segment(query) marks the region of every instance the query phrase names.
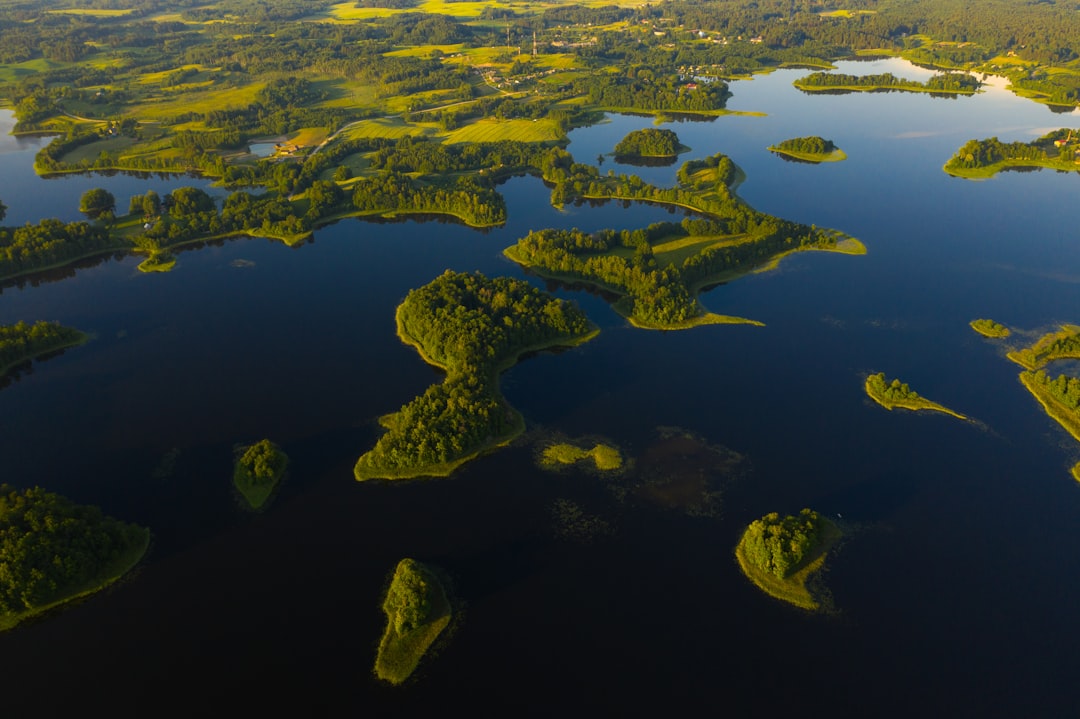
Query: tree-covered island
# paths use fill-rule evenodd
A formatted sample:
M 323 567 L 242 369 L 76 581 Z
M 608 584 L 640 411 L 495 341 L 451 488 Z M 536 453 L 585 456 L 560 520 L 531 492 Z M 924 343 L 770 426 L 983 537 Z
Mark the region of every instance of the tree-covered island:
M 646 128 L 632 131 L 616 144 L 614 151 L 616 158 L 620 160 L 631 160 L 635 158 L 675 158 L 684 147 L 680 143 L 677 135 L 673 130 L 664 129 Z
M 799 514 L 782 517 L 777 513 L 771 513 L 751 523 L 744 532 L 735 551 L 735 556 L 742 571 L 758 588 L 773 597 L 810 611 L 826 610 L 830 604 L 826 595 L 820 591 L 814 591 L 808 582 L 823 567 L 828 552 L 842 536 L 840 529 L 833 523 L 813 510 L 803 509 Z
M 860 241 L 838 232 L 790 222 L 753 210 L 732 192 L 742 173 L 727 156 L 719 154 L 704 159 L 685 162 L 678 172 L 678 186 L 658 189 L 634 177 L 608 175 L 602 178 L 594 171 L 572 169 L 585 177 L 568 184 L 583 197 L 633 199 L 680 206 L 700 214 L 677 223 L 666 222 L 631 231 L 602 230 L 594 233 L 551 229 L 532 232 L 503 252 L 512 260 L 547 278 L 591 284 L 621 296 L 613 307 L 636 327 L 652 329 L 684 329 L 704 324 L 760 322 L 706 312 L 696 297 L 703 288 L 773 265 L 783 257 L 799 250 L 822 250 L 852 254 L 866 253 Z
M 1049 416 L 1055 420 L 1080 442 L 1080 379 L 1063 375 L 1053 379 L 1041 369 L 1036 371 L 1025 371 L 1020 373 L 1019 378 L 1024 387 L 1037 399 Z
M 794 81 L 794 86 L 806 92 L 880 92 L 895 91 L 953 95 L 976 93 L 981 86 L 981 82 L 973 75 L 957 72 L 939 73 L 928 79 L 925 83 L 896 77 L 890 73 L 867 75 L 854 75 L 831 72 L 815 72 Z
M 1013 168 L 1045 168 L 1067 172 L 1080 172 L 1080 129 L 1060 128 L 1029 142 L 1018 141 L 1003 143 L 996 137 L 980 140 L 972 139 L 959 149 L 944 165 L 943 170 L 951 175 L 972 179 L 983 179 L 992 177 L 1001 171 Z
M 132 569 L 144 555 L 149 545 L 150 535 L 147 529 L 106 517 L 95 507 L 77 505 L 62 497 L 39 488 L 20 490 L 0 483 L 0 631 L 10 629 L 25 620 L 72 600 L 101 590 Z
M 524 431 L 524 419 L 508 404 L 498 388 L 498 374 L 516 363 L 522 354 L 559 346 L 573 346 L 589 340 L 599 331 L 576 306 L 537 290 L 525 281 L 508 278 L 488 278 L 479 273 L 447 272 L 426 285 L 410 291 L 396 312 L 398 337 L 415 347 L 425 361 L 446 370 L 446 378 L 396 412 L 379 419 L 386 431 L 372 449 L 359 458 L 355 466 L 356 479 L 445 476 L 465 462 L 483 452 L 506 443 Z
M 973 320 L 969 323 L 972 329 L 983 336 L 996 339 L 1009 337 L 1012 331 L 1004 325 L 993 320 L 984 318 Z
M 407 557 L 398 563 L 381 607 L 387 617 L 387 625 L 378 647 L 374 670 L 377 677 L 394 685 L 402 684 L 411 675 L 430 646 L 452 620 L 452 606 L 443 585 L 432 568 Z
M 808 136 L 788 139 L 766 148 L 775 153 L 811 163 L 834 162 L 846 159 L 846 154 L 831 141 L 817 136 Z
M 259 510 L 264 506 L 284 476 L 288 465 L 288 457 L 277 445 L 268 439 L 263 439 L 255 443 L 242 448 L 234 465 L 233 482 L 235 487 L 252 510 Z
M 77 329 L 63 326 L 55 322 L 40 321 L 31 325 L 21 321 L 11 325 L 0 325 L 0 378 L 17 367 L 40 356 L 85 343 L 90 337 Z
M 1080 326 L 1065 323 L 1058 331 L 1045 334 L 1034 343 L 1027 347 L 1020 348 L 1007 353 L 1006 357 L 1032 372 L 1046 366 L 1049 362 L 1060 359 L 1080 359 Z
M 897 408 L 913 410 L 927 410 L 945 413 L 962 420 L 967 420 L 967 417 L 937 403 L 924 398 L 898 379 L 893 379 L 890 383 L 886 378 L 884 373 L 877 373 L 867 377 L 865 384 L 865 390 L 868 396 L 880 405 L 890 410 Z

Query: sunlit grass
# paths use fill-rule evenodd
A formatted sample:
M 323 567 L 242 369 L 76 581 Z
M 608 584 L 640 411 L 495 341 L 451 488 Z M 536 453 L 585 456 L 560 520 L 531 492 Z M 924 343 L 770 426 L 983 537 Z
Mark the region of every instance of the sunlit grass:
M 623 459 L 618 449 L 609 445 L 599 443 L 587 450 L 568 443 L 557 443 L 544 448 L 540 456 L 539 462 L 541 467 L 554 468 L 586 461 L 591 461 L 598 471 L 617 471 L 623 466 Z
M 45 12 L 51 14 L 58 14 L 79 15 L 97 17 L 118 17 L 128 15 L 132 13 L 132 9 L 115 9 L 93 8 L 66 8 L 47 10 Z
M 564 137 L 558 125 L 552 120 L 540 120 L 516 119 L 503 121 L 484 119 L 458 129 L 448 134 L 446 142 L 450 143 L 511 141 L 526 142 L 541 142 L 556 141 Z
M 343 139 L 371 138 L 369 137 L 396 139 L 408 136 L 425 135 L 434 134 L 433 130 L 405 122 L 399 117 L 390 117 L 358 121 L 352 124 L 340 134 Z

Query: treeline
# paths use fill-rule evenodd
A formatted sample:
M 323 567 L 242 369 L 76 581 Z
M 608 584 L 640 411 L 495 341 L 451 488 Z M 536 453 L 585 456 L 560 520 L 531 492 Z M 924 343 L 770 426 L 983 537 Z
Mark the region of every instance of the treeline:
M 746 559 L 758 569 L 783 580 L 798 570 L 803 562 L 821 541 L 823 518 L 816 512 L 805 507 L 799 514 L 782 517 L 777 513 L 771 513 L 751 523 L 744 534 L 740 544 Z
M 631 131 L 614 148 L 615 156 L 632 156 L 671 157 L 677 155 L 681 145 L 676 132 L 666 129 L 647 128 Z
M 399 335 L 417 346 L 425 358 L 446 368 L 447 377 L 382 422 L 387 429 L 373 448 L 358 460 L 355 470 L 358 479 L 419 475 L 428 469 L 458 461 L 507 437 L 520 423 L 520 417 L 507 404 L 498 389 L 497 374 L 526 350 L 579 341 L 594 331 L 584 314 L 573 305 L 537 290 L 524 281 L 508 278 L 488 278 L 478 273 L 455 273 L 448 271 L 425 286 L 410 291 L 397 311 Z
M 375 176 L 358 179 L 353 186 L 353 206 L 359 212 L 380 212 L 443 213 L 457 216 L 472 226 L 486 226 L 502 224 L 506 219 L 506 210 L 504 198 L 481 179 L 468 175 L 462 176 L 454 180 L 446 187 L 429 184 L 421 184 L 407 175 L 392 171 L 384 171 Z
M 1003 143 L 996 137 L 981 140 L 973 139 L 964 144 L 949 160 L 945 165 L 945 169 L 975 169 L 989 167 L 999 163 L 1023 161 L 1044 162 L 1059 158 L 1071 162 L 1080 137 L 1080 131 L 1063 128 L 1051 132 L 1027 143 L 1018 141 Z M 1062 147 L 1055 146 L 1056 141 L 1062 143 Z
M 79 330 L 63 326 L 55 322 L 40 321 L 31 325 L 20 321 L 12 325 L 0 325 L 0 376 L 12 367 L 44 354 L 80 343 L 86 339 L 86 335 Z
M 68 263 L 82 257 L 113 250 L 127 249 L 127 243 L 113 237 L 104 226 L 82 222 L 64 223 L 56 219 L 46 219 L 37 224 L 14 228 L 0 227 L 0 278 L 6 278 L 49 267 Z
M 884 372 L 868 376 L 866 384 L 867 392 L 874 396 L 893 402 L 908 400 L 924 399 L 906 383 L 902 382 L 898 379 L 894 379 L 890 382 L 887 381 Z
M 773 149 L 781 151 L 788 151 L 809 154 L 827 154 L 832 152 L 836 149 L 834 144 L 831 140 L 827 140 L 817 136 L 809 136 L 807 137 L 794 138 L 785 140 L 775 145 Z
M 1027 377 L 1033 381 L 1057 402 L 1074 413 L 1080 412 L 1080 379 L 1060 374 L 1056 379 L 1052 379 L 1045 371 L 1039 370 L 1032 373 L 1025 373 Z M 1080 415 L 1076 418 L 1080 421 Z
M 1070 358 L 1080 358 L 1080 326 L 1072 325 L 1064 325 L 1060 331 L 1045 335 L 1032 345 L 1009 352 L 1006 357 L 1032 371 L 1054 360 Z
M 901 78 L 889 73 L 865 75 L 854 75 L 831 72 L 815 72 L 795 81 L 794 85 L 804 90 L 858 88 L 907 90 L 941 92 L 974 92 L 981 86 L 981 82 L 972 75 L 964 73 L 939 73 L 928 79 L 925 83 Z
M 10 628 L 18 621 L 21 614 L 67 598 L 76 593 L 93 589 L 114 577 L 117 560 L 135 553 L 148 542 L 148 530 L 104 516 L 98 508 L 77 505 L 62 497 L 39 488 L 20 490 L 0 483 L 0 629 Z
M 723 109 L 730 95 L 727 84 L 719 80 L 707 83 L 693 84 L 684 82 L 675 74 L 664 73 L 654 68 L 642 67 L 631 67 L 623 74 L 595 73 L 573 80 L 574 92 L 587 95 L 589 103 L 603 108 L 682 112 L 711 112 Z

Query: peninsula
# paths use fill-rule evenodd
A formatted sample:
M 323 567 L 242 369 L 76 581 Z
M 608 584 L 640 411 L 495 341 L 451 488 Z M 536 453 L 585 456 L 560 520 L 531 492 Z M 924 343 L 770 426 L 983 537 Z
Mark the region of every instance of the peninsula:
M 771 145 L 767 149 L 777 154 L 810 163 L 835 162 L 844 160 L 847 156 L 843 151 L 836 147 L 832 141 L 816 136 L 803 137 L 787 139 L 775 145 Z
M 818 513 L 807 508 L 798 514 L 782 517 L 777 513 L 771 513 L 751 523 L 744 532 L 734 553 L 744 575 L 763 591 L 773 597 L 809 611 L 828 609 L 829 601 L 824 593 L 810 589 L 809 580 L 823 568 L 828 552 L 841 539 L 842 533 L 836 525 Z
M 284 476 L 288 463 L 287 455 L 275 444 L 268 439 L 263 439 L 253 444 L 241 448 L 242 454 L 237 458 L 234 469 L 233 480 L 234 485 L 251 509 L 258 510 L 264 506 Z
M 984 179 L 992 177 L 1001 171 L 1013 168 L 1044 168 L 1066 172 L 1080 172 L 1080 130 L 1061 127 L 1027 143 L 1018 141 L 1003 143 L 997 137 L 981 140 L 971 139 L 955 153 L 944 165 L 943 170 L 951 175 L 972 179 Z
M 1061 425 L 1075 439 L 1080 441 L 1080 379 L 1063 375 L 1053 379 L 1042 370 L 1021 372 L 1019 378 L 1024 387 L 1037 399 L 1047 414 Z
M 1058 331 L 1045 334 L 1030 346 L 1008 352 L 1006 357 L 1031 372 L 1046 366 L 1049 362 L 1060 359 L 1075 359 L 1080 358 L 1080 326 L 1065 323 Z
M 865 385 L 865 390 L 868 396 L 876 402 L 887 409 L 902 408 L 912 410 L 930 410 L 944 413 L 966 421 L 967 417 L 937 403 L 926 399 L 919 395 L 906 384 L 897 379 L 893 379 L 890 384 L 886 379 L 884 373 L 879 373 L 868 376 Z
M 379 420 L 386 430 L 372 449 L 359 458 L 355 466 L 356 479 L 444 476 L 484 451 L 506 444 L 525 429 L 522 416 L 507 404 L 498 387 L 498 374 L 515 364 L 521 355 L 558 346 L 574 346 L 587 341 L 600 332 L 576 306 L 542 292 L 522 280 L 448 271 L 425 286 L 410 291 L 396 312 L 398 336 L 407 344 L 414 346 L 426 362 L 446 370 L 446 378 L 397 411 Z
M 77 505 L 58 495 L 39 488 L 19 490 L 5 484 L 0 485 L 0 631 L 11 629 L 19 623 L 77 598 L 92 594 L 111 584 L 134 567 L 146 552 L 150 539 L 149 530 L 104 516 L 97 507 Z
M 375 673 L 378 678 L 397 686 L 407 680 L 431 645 L 452 619 L 452 606 L 445 589 L 433 569 L 411 558 L 405 558 L 398 563 L 381 607 L 387 617 L 387 626 L 379 644 L 374 666 Z
M 20 321 L 13 325 L 0 325 L 0 377 L 26 362 L 46 354 L 85 343 L 90 337 L 79 330 L 63 326 L 55 322 L 40 321 L 31 325 Z

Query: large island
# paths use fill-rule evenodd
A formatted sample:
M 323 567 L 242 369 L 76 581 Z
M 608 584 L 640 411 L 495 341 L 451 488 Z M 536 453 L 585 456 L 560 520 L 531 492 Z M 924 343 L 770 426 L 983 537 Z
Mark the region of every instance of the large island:
M 407 344 L 414 346 L 426 362 L 446 370 L 445 380 L 379 422 L 387 430 L 372 449 L 359 458 L 355 466 L 356 479 L 444 476 L 478 454 L 506 443 L 524 431 L 524 419 L 506 403 L 498 387 L 498 375 L 526 353 L 559 346 L 573 346 L 591 339 L 599 331 L 576 306 L 537 290 L 524 281 L 507 278 L 488 278 L 479 273 L 456 273 L 448 271 L 428 284 L 409 293 L 396 312 L 398 336 Z
M 97 592 L 115 581 L 134 567 L 145 553 L 149 545 L 150 535 L 147 529 L 104 516 L 97 507 L 77 505 L 62 497 L 39 488 L 20 490 L 0 483 L 0 631 L 10 629 L 23 621 L 83 596 Z

